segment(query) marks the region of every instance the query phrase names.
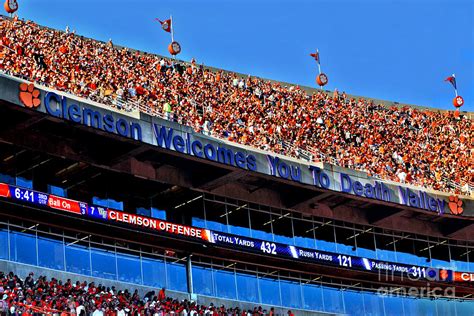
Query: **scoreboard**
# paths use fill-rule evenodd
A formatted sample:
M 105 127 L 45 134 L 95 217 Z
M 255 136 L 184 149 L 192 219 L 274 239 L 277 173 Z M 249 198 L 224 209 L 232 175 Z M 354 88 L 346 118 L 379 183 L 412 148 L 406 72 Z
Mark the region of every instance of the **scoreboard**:
M 43 206 L 47 206 L 51 208 L 68 212 L 79 214 L 84 214 L 87 209 L 87 204 L 83 202 L 80 202 L 56 196 L 40 192 L 11 185 L 0 184 L 0 196 L 7 197 L 11 197 L 12 199 L 24 202 L 29 202 L 38 205 Z
M 267 256 L 300 261 L 322 265 L 389 275 L 407 276 L 413 280 L 419 280 L 457 282 L 474 282 L 474 277 L 473 273 L 398 263 L 389 262 L 345 254 L 305 248 L 294 245 L 287 245 L 268 240 L 262 240 L 194 227 L 172 223 L 149 217 L 128 213 L 65 198 L 12 185 L 0 183 L 0 197 L 33 204 L 38 206 L 75 214 L 79 216 L 101 221 L 114 222 L 138 227 L 142 229 L 151 229 L 161 233 L 177 235 L 199 241 L 206 244 L 260 254 Z
M 249 252 L 260 253 L 270 256 L 292 259 L 329 266 L 333 266 L 350 269 L 369 271 L 378 273 L 400 275 L 406 275 L 414 279 L 440 280 L 438 269 L 397 263 L 387 262 L 361 257 L 312 249 L 303 248 L 292 245 L 287 245 L 274 242 L 233 235 L 225 233 L 207 230 L 204 235 L 204 239 L 209 242 L 217 245 L 249 251 Z M 453 274 L 448 270 L 448 276 L 443 281 L 448 280 Z

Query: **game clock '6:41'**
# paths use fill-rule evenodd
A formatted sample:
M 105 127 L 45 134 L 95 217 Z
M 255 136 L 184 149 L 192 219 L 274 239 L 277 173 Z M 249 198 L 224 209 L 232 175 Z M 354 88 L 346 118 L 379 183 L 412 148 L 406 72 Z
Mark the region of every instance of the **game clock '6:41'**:
M 33 191 L 23 190 L 19 188 L 15 188 L 14 193 L 14 197 L 17 199 L 30 202 L 35 202 L 34 196 L 34 192 Z

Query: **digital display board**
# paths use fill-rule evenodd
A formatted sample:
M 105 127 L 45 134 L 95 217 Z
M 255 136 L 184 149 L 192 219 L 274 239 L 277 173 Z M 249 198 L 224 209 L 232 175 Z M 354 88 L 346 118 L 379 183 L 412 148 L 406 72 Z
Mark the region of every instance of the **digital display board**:
M 44 206 L 48 204 L 48 199 L 49 195 L 44 193 L 11 185 L 9 185 L 9 193 L 11 197 L 12 198 L 16 200 L 27 202 Z
M 204 237 L 205 240 L 213 244 L 230 247 L 277 257 L 301 260 L 302 261 L 351 269 L 361 270 L 393 275 L 406 275 L 415 278 L 424 278 L 436 279 L 438 274 L 436 269 L 411 265 L 385 262 L 377 260 L 344 254 L 333 253 L 325 251 L 303 248 L 292 245 L 286 245 L 270 241 L 259 240 L 247 237 L 237 236 L 225 233 L 206 230 Z
M 77 214 L 82 214 L 87 211 L 87 204 L 85 203 L 67 199 L 61 197 L 53 196 L 55 195 L 50 195 L 48 199 L 48 206 L 52 208 L 68 212 L 71 212 Z
M 241 250 L 275 257 L 295 260 L 324 265 L 390 275 L 408 276 L 414 279 L 425 279 L 430 281 L 467 282 L 474 282 L 474 273 L 462 272 L 398 263 L 388 262 L 345 254 L 328 252 L 320 250 L 303 248 L 295 245 L 288 245 L 270 241 L 262 240 L 178 224 L 168 222 L 157 219 L 92 205 L 86 203 L 52 195 L 12 185 L 0 183 L 0 197 L 8 198 L 79 215 L 95 219 L 117 222 L 176 235 L 197 239 L 207 243 L 228 248 Z
M 8 197 L 6 198 L 10 197 L 10 190 L 8 185 L 3 183 L 0 183 L 0 197 Z
M 42 206 L 47 206 L 54 209 L 60 210 L 77 214 L 82 214 L 87 208 L 87 203 L 72 200 L 36 191 L 15 186 L 9 185 L 8 187 L 9 191 L 5 195 L 9 196 L 13 199 L 25 202 L 36 204 Z
M 83 212 L 82 215 L 86 215 L 90 217 L 106 220 L 108 219 L 108 213 L 106 208 L 98 206 L 95 206 L 89 205 L 87 209 L 87 212 Z

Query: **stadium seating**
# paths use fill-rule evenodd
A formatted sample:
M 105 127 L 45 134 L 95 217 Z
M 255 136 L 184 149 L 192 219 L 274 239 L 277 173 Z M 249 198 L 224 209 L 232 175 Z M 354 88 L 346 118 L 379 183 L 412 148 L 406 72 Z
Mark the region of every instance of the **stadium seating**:
M 78 36 L 73 33 L 47 29 L 29 21 L 25 22 L 4 19 L 0 31 L 2 42 L 0 49 L 0 71 L 124 110 L 135 108 L 152 115 L 156 115 L 191 126 L 198 132 L 285 155 L 324 161 L 344 167 L 367 171 L 371 176 L 443 191 L 470 194 L 474 180 L 472 143 L 474 131 L 472 120 L 464 116 L 405 107 L 385 107 L 363 99 L 354 99 L 339 93 L 330 94 L 317 90 L 311 95 L 296 86 L 287 87 L 280 84 L 252 77 L 243 78 L 233 73 L 206 69 L 195 62 L 184 63 L 145 53 L 138 52 Z
M 192 301 L 186 300 L 179 301 L 166 296 L 165 290 L 147 292 L 143 297 L 139 295 L 138 291 L 118 290 L 114 287 L 108 288 L 99 284 L 83 282 L 72 282 L 69 278 L 66 282 L 53 278 L 49 280 L 44 276 L 39 276 L 36 280 L 32 272 L 24 280 L 12 272 L 6 274 L 0 271 L 0 316 L 8 312 L 13 315 L 54 314 L 63 316 L 76 315 L 112 315 L 116 316 L 135 315 L 211 315 L 248 316 L 273 315 L 273 311 L 267 311 L 259 307 L 246 311 L 239 308 L 227 308 L 223 305 L 219 307 L 211 303 L 209 306 L 199 305 Z

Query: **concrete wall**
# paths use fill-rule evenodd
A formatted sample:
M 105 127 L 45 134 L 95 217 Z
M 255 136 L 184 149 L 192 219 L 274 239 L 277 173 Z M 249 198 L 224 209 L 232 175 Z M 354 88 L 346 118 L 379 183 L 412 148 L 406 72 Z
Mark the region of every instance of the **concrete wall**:
M 59 280 L 65 281 L 70 278 L 74 284 L 77 281 L 95 282 L 96 285 L 100 284 L 107 287 L 115 286 L 116 290 L 123 290 L 127 289 L 132 292 L 137 289 L 142 296 L 147 292 L 151 290 L 159 291 L 155 288 L 117 281 L 91 277 L 63 271 L 59 271 L 30 265 L 7 261 L 0 260 L 0 271 L 7 273 L 11 271 L 23 279 L 31 272 L 35 273 L 35 278 L 41 275 L 45 276 L 49 279 L 53 277 Z M 255 307 L 262 306 L 263 309 L 270 310 L 271 306 L 261 305 L 255 303 L 242 302 L 234 300 L 222 299 L 198 295 L 191 295 L 188 293 L 176 292 L 167 289 L 166 291 L 168 296 L 179 300 L 189 299 L 194 300 L 199 304 L 209 305 L 211 302 L 216 306 L 224 305 L 227 307 L 238 307 L 243 310 L 252 309 Z M 296 309 L 291 309 L 296 316 L 321 316 L 334 315 L 336 314 L 298 310 Z M 276 315 L 286 316 L 289 308 L 281 308 L 275 307 Z

